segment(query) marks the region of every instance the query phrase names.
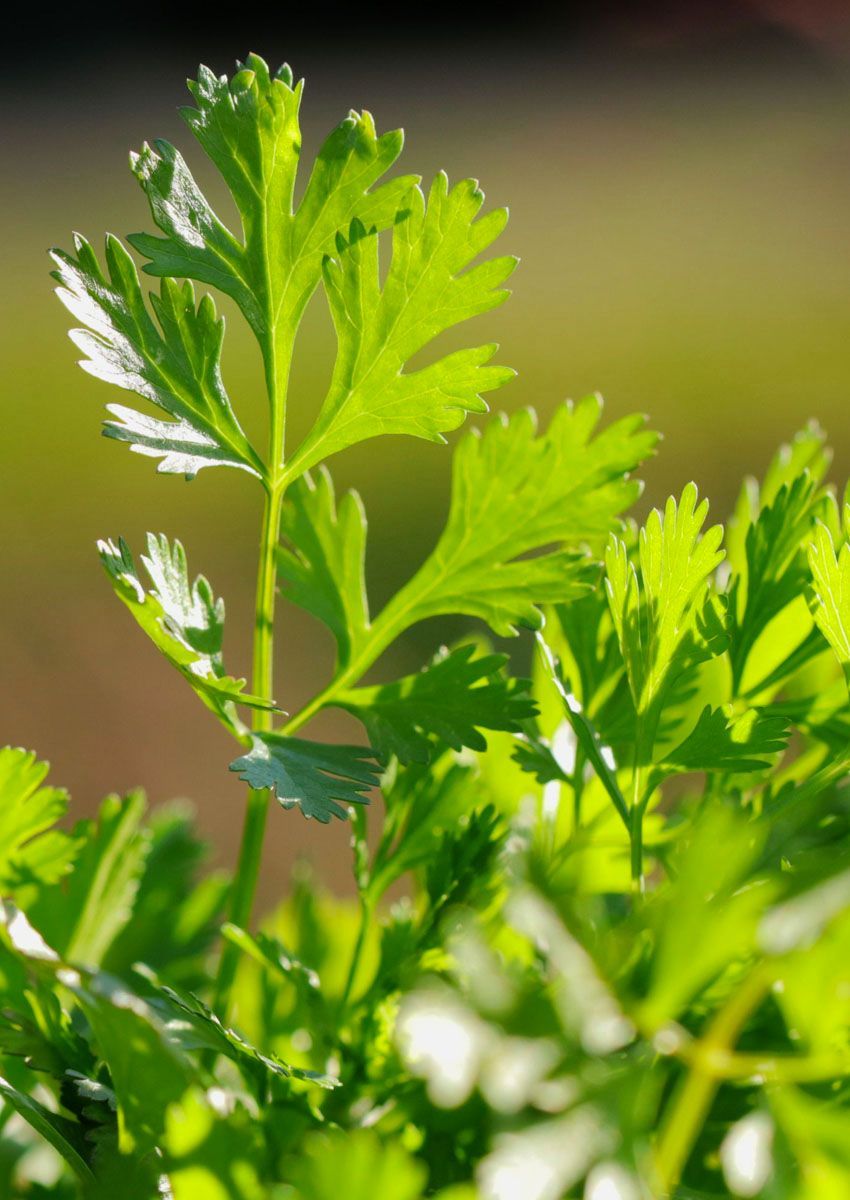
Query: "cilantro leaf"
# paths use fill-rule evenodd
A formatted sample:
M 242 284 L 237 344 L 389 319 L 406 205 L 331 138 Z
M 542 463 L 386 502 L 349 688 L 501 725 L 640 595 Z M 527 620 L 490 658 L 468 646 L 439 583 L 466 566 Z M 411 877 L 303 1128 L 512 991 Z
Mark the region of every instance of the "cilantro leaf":
M 299 204 L 292 207 L 301 149 L 299 110 L 303 81 L 295 84 L 288 65 L 272 74 L 263 59 L 253 53 L 230 80 L 201 66 L 197 80 L 188 84 L 197 106 L 182 109 L 181 115 L 230 188 L 240 216 L 244 242 L 233 235 L 213 212 L 180 154 L 168 142 L 158 141 L 131 158 L 132 167 L 149 200 L 154 221 L 165 236 L 134 235 L 128 240 L 151 261 L 144 268 L 150 275 L 188 277 L 217 287 L 234 299 L 262 343 L 279 328 L 291 331 L 319 280 L 324 256 L 333 252 L 335 234 L 358 216 L 366 225 L 384 228 L 392 223 L 415 178 L 406 177 L 373 187 L 398 157 L 404 140 L 400 131 L 377 136 L 371 115 L 352 113 L 334 129 L 321 148 Z
M 268 1188 L 261 1182 L 258 1165 L 264 1149 L 255 1115 L 237 1103 L 233 1112 L 223 1113 L 210 1103 L 209 1094 L 199 1086 L 187 1091 L 179 1103 L 172 1104 L 167 1112 L 162 1150 L 171 1200 L 197 1200 L 201 1197 L 219 1200 L 267 1200 Z
M 140 580 L 132 554 L 122 538 L 117 546 L 111 541 L 98 542 L 101 560 L 112 581 L 114 590 L 162 654 L 181 672 L 204 703 L 235 736 L 242 738 L 246 730 L 236 712 L 235 704 L 271 710 L 275 704 L 244 692 L 245 681 L 225 675 L 221 656 L 224 620 L 224 601 L 215 598 L 206 579 L 200 575 L 190 584 L 185 553 L 180 541 L 169 542 L 165 535 L 149 534 L 147 538 L 148 555 L 141 558 L 153 585 L 146 590 Z
M 141 877 L 150 846 L 149 836 L 142 826 L 146 805 L 144 797 L 139 791 L 125 797 L 111 796 L 104 800 L 96 818 L 78 822 L 73 832 L 80 848 L 75 868 L 68 880 L 61 904 L 57 904 L 55 895 L 47 892 L 30 909 L 30 915 L 51 946 L 66 959 L 92 967 L 100 965 L 113 942 L 130 921 Z
M 518 624 L 537 629 L 543 623 L 539 605 L 572 599 L 588 591 L 596 572 L 591 561 L 575 547 L 604 538 L 623 510 L 638 496 L 641 486 L 628 475 L 653 449 L 657 436 L 645 429 L 643 417 L 623 418 L 593 437 L 601 412 L 601 398 L 593 396 L 559 408 L 545 433 L 537 436 L 535 415 L 527 410 L 490 423 L 482 435 L 473 430 L 459 443 L 454 460 L 451 505 L 447 525 L 429 559 L 388 605 L 382 618 L 407 625 L 431 616 L 457 612 L 482 618 L 499 635 L 514 634 Z
M 812 576 L 811 610 L 816 624 L 832 648 L 843 670 L 845 678 L 850 688 L 850 545 L 844 541 L 837 555 L 832 535 L 826 525 L 819 521 L 816 526 L 813 539 L 808 547 L 807 556 Z M 850 506 L 845 506 L 845 523 L 850 522 Z
M 155 989 L 149 1003 L 163 1021 L 170 1037 L 177 1046 L 187 1052 L 201 1048 L 209 1050 L 228 1058 L 237 1065 L 245 1076 L 258 1082 L 261 1087 L 268 1075 L 284 1078 L 298 1078 L 331 1090 L 338 1085 L 338 1081 L 328 1076 L 292 1067 L 275 1055 L 262 1053 L 236 1030 L 223 1024 L 219 1017 L 197 995 L 165 984 L 149 968 L 139 965 L 136 971 Z
M 56 295 L 87 328 L 71 330 L 71 338 L 87 357 L 80 363 L 88 373 L 139 395 L 167 414 L 168 420 L 157 419 L 122 405 L 107 406 L 114 419 L 105 423 L 105 435 L 128 443 L 135 452 L 162 459 L 157 470 L 192 477 L 205 466 L 233 465 L 261 478 L 265 468 L 240 427 L 221 379 L 220 364 L 224 324 L 208 295 L 196 309 L 194 290 L 188 280 L 182 286 L 167 278 L 162 281 L 160 293 L 150 296 L 156 322 L 147 309 L 135 264 L 120 242 L 110 235 L 106 240 L 105 256 L 108 274 L 104 274 L 90 244 L 78 234 L 74 240 L 77 258 L 56 249 L 51 254 L 58 268 L 53 274 L 60 284 Z
M 723 558 L 721 525 L 713 526 L 701 535 L 708 509 L 707 501 L 698 502 L 696 485 L 688 484 L 678 502 L 670 496 L 663 515 L 654 509 L 640 533 L 637 569 L 630 559 L 624 542 L 612 534 L 606 553 L 606 586 L 612 614 L 638 716 L 646 719 L 651 743 L 664 696 L 690 666 L 720 650 L 721 633 L 709 588 L 709 577 Z
M 19 748 L 6 747 L 0 750 L 0 888 L 4 895 L 14 895 L 20 903 L 29 902 L 31 894 L 45 884 L 57 884 L 69 871 L 78 848 L 76 841 L 63 832 L 51 828 L 67 813 L 68 795 L 63 789 L 42 786 L 49 769 L 48 764 L 37 760 L 35 754 Z
M 803 594 L 807 577 L 805 546 L 818 515 L 823 515 L 828 494 L 818 487 L 815 479 L 805 471 L 789 482 L 782 485 L 769 505 L 763 507 L 747 531 L 745 543 L 746 566 L 735 578 L 730 599 L 730 654 L 735 688 L 740 684 L 749 655 L 757 639 L 782 610 Z
M 465 645 L 450 652 L 444 649 L 420 672 L 388 684 L 350 689 L 338 695 L 334 703 L 350 712 L 361 720 L 378 755 L 384 762 L 394 754 L 403 762 L 428 762 L 432 755 L 434 737 L 457 751 L 465 747 L 478 751 L 486 749 L 486 741 L 480 729 L 514 731 L 521 721 L 534 715 L 536 708 L 527 693 L 528 681 L 509 678 L 503 672 L 508 656 L 494 654 L 476 656 L 476 646 Z
M 364 642 L 370 624 L 364 574 L 365 565 L 366 517 L 359 495 L 352 491 L 346 492 L 337 506 L 331 476 L 324 466 L 313 476 L 307 472 L 289 488 L 282 513 L 281 535 L 285 542 L 277 551 L 278 573 L 286 585 L 288 598 L 315 615 L 332 631 L 337 643 L 338 666 L 345 667 Z
M 14 1087 L 9 1081 L 0 1076 L 0 1095 L 6 1104 L 13 1110 L 58 1153 L 80 1180 L 87 1184 L 93 1183 L 94 1175 L 88 1163 L 89 1151 L 82 1128 L 79 1123 L 50 1110 L 38 1100 Z
M 254 736 L 250 752 L 231 763 L 229 768 L 254 789 L 272 789 L 284 809 L 299 806 L 304 816 L 327 824 L 332 816 L 346 819 L 346 805 L 368 803 L 367 792 L 378 785 L 379 769 L 370 750 L 353 746 L 324 744 L 272 733 L 259 733 Z
M 702 711 L 694 728 L 679 745 L 665 753 L 662 761 L 653 767 L 660 780 L 670 774 L 694 771 L 748 773 L 771 767 L 772 757 L 785 750 L 788 738 L 788 723 L 786 719 L 769 711 L 752 708 L 736 718 L 723 709 L 707 705 Z
M 506 224 L 507 210 L 497 210 L 475 220 L 485 198 L 474 180 L 465 180 L 450 189 L 445 173 L 437 175 L 426 202 L 419 188 L 412 188 L 393 230 L 393 255 L 386 282 L 380 286 L 378 231 L 366 229 L 359 218 L 352 222 L 346 238 L 337 234 L 335 256 L 324 260 L 324 281 L 338 338 L 337 360 L 330 388 L 315 425 L 291 463 L 291 471 L 304 470 L 353 443 L 382 434 L 406 434 L 440 442 L 444 432 L 458 427 L 467 412 L 487 411 L 479 393 L 499 387 L 513 376 L 513 370 L 487 365 L 497 347 L 490 345 L 458 351 L 418 370 L 404 371 L 409 361 L 441 332 L 504 301 L 509 293 L 500 287 L 517 265 L 512 257 L 495 258 L 468 270 L 470 263 L 494 241 Z

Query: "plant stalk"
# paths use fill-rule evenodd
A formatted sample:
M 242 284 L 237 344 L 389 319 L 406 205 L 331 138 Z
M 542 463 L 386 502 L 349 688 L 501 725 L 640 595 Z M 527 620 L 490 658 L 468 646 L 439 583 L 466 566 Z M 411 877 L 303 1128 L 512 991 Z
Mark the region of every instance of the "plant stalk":
M 290 355 L 278 355 L 275 339 L 272 335 L 266 357 L 266 382 L 271 412 L 269 477 L 265 484 L 265 496 L 260 539 L 255 604 L 252 673 L 252 689 L 255 695 L 270 701 L 274 699 L 274 633 L 276 590 L 276 556 L 282 507 L 287 481 L 284 465 L 286 394 Z M 243 823 L 239 855 L 230 903 L 229 920 L 242 929 L 250 925 L 259 877 L 271 791 L 249 789 Z M 222 1019 L 226 1019 L 239 959 L 239 950 L 235 944 L 227 941 L 222 952 L 216 983 L 213 1008 Z M 269 732 L 273 727 L 273 710 L 254 709 L 251 728 L 255 732 Z
M 765 964 L 759 964 L 715 1017 L 706 1034 L 692 1050 L 692 1066 L 672 1100 L 661 1134 L 655 1156 L 655 1167 L 659 1198 L 667 1198 L 673 1195 L 721 1082 L 721 1078 L 713 1068 L 713 1059 L 732 1049 L 747 1019 L 760 1002 L 771 983 L 771 976 Z

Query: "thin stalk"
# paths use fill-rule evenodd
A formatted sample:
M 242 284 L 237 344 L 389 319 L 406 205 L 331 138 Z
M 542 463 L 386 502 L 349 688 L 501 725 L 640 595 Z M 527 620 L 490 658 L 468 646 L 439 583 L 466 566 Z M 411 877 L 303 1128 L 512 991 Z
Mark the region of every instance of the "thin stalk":
M 340 1012 L 344 1012 L 348 1004 L 356 978 L 367 936 L 374 912 L 374 903 L 364 892 L 361 896 L 361 907 L 359 928 L 343 991 L 339 1003 Z
M 636 760 L 633 768 L 632 789 L 632 798 L 630 812 L 630 850 L 632 891 L 638 895 L 643 895 L 645 888 L 643 869 L 643 820 L 645 804 L 642 794 L 642 780 L 643 772 L 637 761 L 638 751 L 636 750 Z
M 661 1134 L 655 1156 L 655 1167 L 659 1197 L 667 1198 L 674 1193 L 709 1111 L 721 1081 L 713 1067 L 714 1060 L 733 1048 L 743 1026 L 770 986 L 771 978 L 765 964 L 759 964 L 715 1017 L 704 1038 L 691 1048 L 692 1066 L 672 1101 Z
M 259 548 L 253 644 L 252 691 L 264 700 L 274 700 L 274 632 L 276 589 L 276 556 L 282 507 L 287 481 L 283 463 L 284 451 L 286 396 L 289 355 L 278 355 L 272 338 L 266 360 L 266 380 L 271 412 L 269 475 L 266 487 Z M 239 855 L 230 903 L 229 920 L 239 927 L 249 927 L 257 888 L 271 791 L 249 789 L 243 823 Z M 225 1019 L 239 960 L 239 948 L 229 941 L 222 951 L 214 997 L 214 1009 Z M 266 709 L 254 709 L 252 724 L 253 732 L 269 732 L 273 727 L 273 712 Z

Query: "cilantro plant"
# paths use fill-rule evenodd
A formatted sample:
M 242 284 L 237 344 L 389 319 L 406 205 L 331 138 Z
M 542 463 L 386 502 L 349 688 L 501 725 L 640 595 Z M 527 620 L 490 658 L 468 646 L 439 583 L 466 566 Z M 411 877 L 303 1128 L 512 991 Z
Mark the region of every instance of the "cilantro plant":
M 178 150 L 160 141 L 130 159 L 159 232 L 127 239 L 156 288 L 148 295 L 131 251 L 109 236 L 102 259 L 83 238 L 54 255 L 60 297 L 81 325 L 71 333 L 88 371 L 134 395 L 131 405 L 110 403 L 105 433 L 189 481 L 205 466 L 247 470 L 262 493 L 251 684 L 224 667 L 224 605 L 204 576 L 192 577 L 181 542 L 153 533 L 139 557 L 121 538 L 99 544 L 106 576 L 135 621 L 235 741 L 232 769 L 248 785 L 241 847 L 234 878 L 209 870 L 187 809 L 171 806 L 148 815 L 142 794 L 107 798 L 96 819 L 63 826 L 68 800 L 31 752 L 0 751 L 0 1195 L 147 1200 L 374 1200 L 626 1200 L 758 1196 L 774 1200 L 823 1200 L 850 1192 L 850 873 L 850 510 L 825 482 L 830 456 L 815 425 L 778 453 L 761 482 L 747 481 L 725 532 L 691 483 L 639 526 L 627 513 L 641 491 L 633 474 L 657 443 L 640 416 L 603 425 L 598 397 L 559 406 L 543 431 L 530 410 L 488 419 L 456 440 L 447 524 L 417 572 L 374 614 L 365 588 L 366 516 L 356 492 L 337 497 L 326 461 L 357 442 L 389 433 L 442 441 L 511 376 L 489 343 L 443 354 L 439 334 L 502 303 L 515 260 L 491 252 L 507 213 L 483 208 L 478 184 L 392 175 L 402 134 L 378 134 L 369 114 L 349 114 L 304 169 L 298 119 L 302 84 L 252 55 L 230 80 L 202 68 L 183 117 L 230 190 L 240 224 L 230 231 L 210 207 Z M 278 907 L 258 921 L 253 909 L 266 821 L 280 806 L 321 822 L 350 820 L 355 901 L 330 895 L 302 864 Z M 301 444 L 287 442 L 288 374 L 305 306 L 317 288 L 326 295 L 338 348 L 329 387 Z M 337 644 L 332 677 L 295 713 L 273 672 L 278 593 L 325 624 Z M 225 325 L 207 288 L 229 297 L 257 340 L 268 398 L 268 444 L 253 445 L 220 370 Z M 418 621 L 451 615 L 470 618 L 470 633 L 403 678 L 392 678 L 387 651 Z M 310 719 L 332 706 L 360 721 L 360 745 L 311 739 Z M 518 635 L 531 660 L 531 678 L 516 677 L 488 639 Z

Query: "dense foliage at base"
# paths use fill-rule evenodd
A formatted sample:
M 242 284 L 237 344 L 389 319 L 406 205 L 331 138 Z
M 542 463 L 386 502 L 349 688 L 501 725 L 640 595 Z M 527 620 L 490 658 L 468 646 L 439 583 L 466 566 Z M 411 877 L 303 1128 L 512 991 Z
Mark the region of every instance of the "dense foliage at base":
M 640 489 L 632 476 L 657 443 L 641 417 L 604 424 L 598 397 L 560 407 L 544 430 L 529 411 L 487 419 L 457 442 L 447 525 L 421 568 L 375 617 L 365 593 L 366 517 L 356 493 L 337 497 L 323 460 L 357 441 L 389 432 L 439 440 L 509 377 L 490 344 L 407 365 L 442 331 L 501 302 L 512 258 L 480 259 L 505 225 L 504 211 L 479 216 L 483 197 L 474 182 L 379 180 L 401 151 L 400 134 L 377 135 L 369 114 L 351 114 L 330 136 L 298 190 L 300 84 L 253 55 L 230 81 L 202 69 L 185 119 L 229 185 L 241 220 L 240 237 L 220 222 L 172 145 L 146 146 L 132 161 L 161 234 L 128 239 L 162 287 L 147 302 L 130 252 L 110 237 L 104 271 L 87 241 L 56 257 L 61 297 L 86 328 L 73 333 L 88 370 L 156 405 L 163 417 L 112 404 L 106 433 L 190 479 L 204 466 L 234 466 L 257 477 L 264 494 L 251 691 L 223 667 L 224 606 L 204 577 L 192 578 L 181 543 L 152 534 L 139 562 L 124 541 L 103 541 L 100 555 L 118 598 L 239 746 L 231 767 L 249 786 L 242 849 L 233 881 L 211 870 L 184 807 L 147 812 L 142 794 L 107 798 L 96 820 L 67 824 L 68 799 L 31 752 L 0 751 L 0 1196 L 124 1200 L 526 1200 L 760 1197 L 775 1200 L 839 1200 L 850 1193 L 850 510 L 825 483 L 830 453 L 813 425 L 780 451 L 759 482 L 747 480 L 724 531 L 691 484 L 639 524 L 628 515 Z M 278 907 L 257 923 L 251 909 L 266 814 L 277 820 L 350 820 L 355 899 L 337 898 L 301 866 Z M 301 315 L 316 286 L 323 286 L 338 334 L 338 361 L 313 429 L 291 454 L 285 447 L 286 375 Z M 298 713 L 285 717 L 272 677 L 276 589 L 330 629 L 338 649 L 333 679 Z M 188 280 L 217 288 L 237 303 L 263 354 L 270 405 L 270 451 L 264 458 L 245 435 L 219 371 L 224 323 Z M 401 679 L 381 676 L 384 651 L 415 622 L 451 613 L 477 620 L 469 636 Z M 313 714 L 334 705 L 361 722 L 361 745 L 318 743 L 301 734 Z M 488 639 L 518 632 L 531 677 L 518 679 Z

